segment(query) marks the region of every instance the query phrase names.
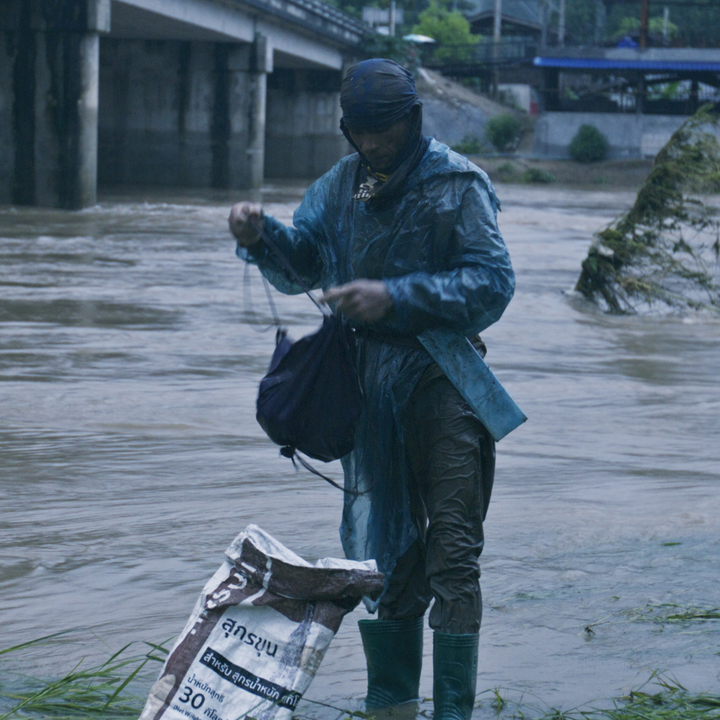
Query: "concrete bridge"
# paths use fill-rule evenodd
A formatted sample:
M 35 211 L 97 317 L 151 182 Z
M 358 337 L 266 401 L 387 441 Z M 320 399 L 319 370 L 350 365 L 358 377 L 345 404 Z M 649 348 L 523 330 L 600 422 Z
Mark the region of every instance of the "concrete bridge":
M 356 59 L 357 47 L 370 28 L 319 0 L 0 0 L 0 202 L 78 208 L 95 204 L 98 181 L 103 186 L 205 187 L 235 189 L 260 187 L 265 175 L 279 177 L 319 176 L 348 149 L 339 129 L 339 88 L 343 66 Z

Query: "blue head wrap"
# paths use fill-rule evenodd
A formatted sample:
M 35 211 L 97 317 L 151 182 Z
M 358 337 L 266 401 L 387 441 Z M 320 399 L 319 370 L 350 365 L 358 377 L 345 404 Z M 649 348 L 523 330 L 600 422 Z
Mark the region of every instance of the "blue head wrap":
M 342 82 L 340 103 L 343 111 L 343 123 L 348 129 L 370 131 L 386 127 L 407 116 L 413 107 L 422 105 L 416 91 L 413 75 L 407 70 L 392 60 L 378 58 L 363 61 L 349 68 Z

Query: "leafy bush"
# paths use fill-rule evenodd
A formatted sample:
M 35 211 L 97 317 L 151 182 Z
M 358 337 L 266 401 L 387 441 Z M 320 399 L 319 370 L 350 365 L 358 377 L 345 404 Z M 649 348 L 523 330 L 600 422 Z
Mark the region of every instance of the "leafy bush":
M 509 182 L 514 180 L 517 172 L 515 166 L 510 162 L 505 162 L 498 166 L 496 170 L 496 174 L 499 180 L 505 182 Z
M 569 148 L 569 152 L 572 159 L 577 162 L 588 163 L 601 161 L 606 158 L 609 147 L 608 139 L 596 127 L 586 124 L 581 126 L 571 142 Z
M 555 182 L 556 178 L 551 172 L 540 168 L 529 168 L 521 175 L 520 182 L 531 184 L 549 184 Z
M 467 134 L 459 143 L 452 146 L 452 149 L 457 152 L 464 155 L 471 155 L 480 153 L 483 149 L 483 146 L 481 142 L 476 136 Z
M 487 124 L 486 129 L 487 138 L 498 151 L 505 152 L 512 150 L 516 147 L 521 131 L 521 123 L 515 116 L 508 114 L 501 114 L 490 119 Z

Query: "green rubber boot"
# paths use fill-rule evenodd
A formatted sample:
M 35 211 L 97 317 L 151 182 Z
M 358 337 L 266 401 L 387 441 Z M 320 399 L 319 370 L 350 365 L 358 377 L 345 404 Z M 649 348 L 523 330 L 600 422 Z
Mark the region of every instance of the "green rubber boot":
M 366 700 L 366 709 L 371 710 L 387 708 L 418 700 L 422 658 L 423 636 L 423 617 L 410 620 L 362 620 L 358 622 L 367 662 L 368 676 L 368 690 Z
M 474 706 L 476 689 L 479 634 L 474 633 L 468 634 L 450 634 L 435 631 L 434 636 L 433 661 L 433 691 L 434 707 L 433 720 L 470 720 Z

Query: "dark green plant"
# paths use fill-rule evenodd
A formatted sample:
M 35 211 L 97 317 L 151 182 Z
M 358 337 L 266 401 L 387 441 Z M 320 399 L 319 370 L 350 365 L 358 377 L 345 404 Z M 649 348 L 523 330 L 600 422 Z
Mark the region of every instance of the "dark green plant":
M 592 125 L 584 124 L 580 128 L 572 140 L 569 147 L 569 152 L 571 157 L 574 161 L 584 163 L 599 162 L 606 158 L 609 147 L 609 143 L 605 135 Z
M 625 16 L 619 23 L 616 33 L 619 37 L 629 35 L 640 30 L 640 18 L 635 16 Z M 662 15 L 649 19 L 648 28 L 649 32 L 658 35 L 662 35 L 664 27 L 664 20 Z M 675 39 L 679 34 L 679 27 L 674 23 L 668 22 L 668 36 L 670 40 Z
M 452 149 L 457 152 L 464 155 L 473 155 L 481 153 L 483 149 L 482 142 L 476 136 L 468 134 L 458 143 L 452 146 Z
M 486 134 L 488 139 L 499 152 L 507 152 L 514 149 L 519 141 L 522 129 L 521 123 L 514 115 L 506 114 L 502 114 L 494 117 L 489 120 L 486 127 Z
M 523 172 L 520 179 L 522 183 L 533 184 L 547 184 L 554 183 L 556 179 L 552 173 L 546 170 L 539 168 L 529 168 Z

